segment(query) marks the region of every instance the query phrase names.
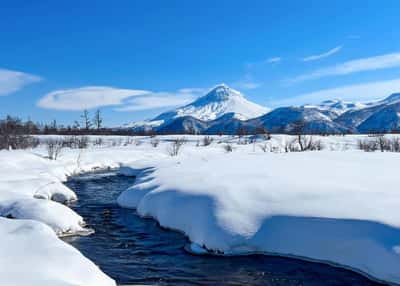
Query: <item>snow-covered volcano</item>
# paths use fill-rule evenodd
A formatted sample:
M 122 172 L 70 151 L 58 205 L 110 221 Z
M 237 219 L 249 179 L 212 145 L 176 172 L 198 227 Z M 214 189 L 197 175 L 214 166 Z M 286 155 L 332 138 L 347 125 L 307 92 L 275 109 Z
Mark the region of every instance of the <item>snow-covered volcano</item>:
M 206 94 L 200 97 L 191 103 L 167 112 L 161 114 L 151 120 L 132 123 L 124 126 L 125 128 L 144 129 L 156 129 L 166 125 L 179 118 L 190 117 L 201 121 L 208 122 L 219 118 L 227 114 L 232 118 L 240 120 L 245 120 L 261 116 L 270 110 L 267 108 L 247 100 L 240 92 L 229 87 L 225 84 L 219 84 L 213 88 Z
M 164 113 L 156 117 L 154 120 L 162 120 L 165 122 L 178 117 L 190 116 L 203 121 L 208 121 L 216 119 L 228 113 L 233 113 L 236 119 L 244 120 L 257 117 L 266 113 L 269 109 L 249 101 L 238 91 L 231 88 L 224 84 L 220 84 L 213 88 L 208 93 L 189 104 L 169 112 Z

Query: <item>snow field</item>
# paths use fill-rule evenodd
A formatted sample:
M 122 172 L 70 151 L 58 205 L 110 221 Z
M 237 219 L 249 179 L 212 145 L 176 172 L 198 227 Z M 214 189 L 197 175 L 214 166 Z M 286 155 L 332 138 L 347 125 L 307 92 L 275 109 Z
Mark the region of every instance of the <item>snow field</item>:
M 100 270 L 73 248 L 59 240 L 56 236 L 84 232 L 84 220 L 62 203 L 77 199 L 76 195 L 62 184 L 71 174 L 109 168 L 119 168 L 120 174 L 137 176 L 137 183 L 118 197 L 118 203 L 124 207 L 135 208 L 141 215 L 154 217 L 163 226 L 184 232 L 192 242 L 190 250 L 198 253 L 211 252 L 227 255 L 238 255 L 257 252 L 299 257 L 332 263 L 357 270 L 378 279 L 400 284 L 400 241 L 399 236 L 400 219 L 396 209 L 399 204 L 396 186 L 396 168 L 400 153 L 368 153 L 357 150 L 358 141 L 367 136 L 315 136 L 313 140 L 321 140 L 324 151 L 296 153 L 285 153 L 285 144 L 295 138 L 284 135 L 273 135 L 270 141 L 259 140 L 253 144 L 244 144 L 248 139 L 229 136 L 212 136 L 213 142 L 208 146 L 202 146 L 203 136 L 185 136 L 185 143 L 177 156 L 171 157 L 168 151 L 174 139 L 184 136 L 158 136 L 160 143 L 155 149 L 150 143 L 151 137 L 130 138 L 115 136 L 106 137 L 92 136 L 92 141 L 102 137 L 103 145 L 81 150 L 64 148 L 57 161 L 48 160 L 43 146 L 31 151 L 0 151 L 0 215 L 14 219 L 0 219 L 1 245 L 10 245 L 9 249 L 0 248 L 0 264 L 3 272 L 11 275 L 0 275 L 0 285 L 24 285 L 22 278 L 34 285 L 115 285 Z M 62 272 L 66 256 L 76 268 Z M 233 145 L 233 152 L 227 153 L 222 147 L 227 144 Z M 44 246 L 32 248 L 32 241 L 42 241 Z M 50 258 L 51 262 L 41 261 L 39 255 Z M 263 152 L 260 146 L 265 144 L 267 152 Z M 22 253 L 14 256 L 11 264 L 10 255 Z M 35 268 L 24 260 L 39 266 Z

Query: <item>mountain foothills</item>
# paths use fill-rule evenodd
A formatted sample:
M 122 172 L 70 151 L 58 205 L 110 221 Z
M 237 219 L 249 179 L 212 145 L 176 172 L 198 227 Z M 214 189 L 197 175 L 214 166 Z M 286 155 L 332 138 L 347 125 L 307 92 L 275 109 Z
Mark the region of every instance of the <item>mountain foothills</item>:
M 339 100 L 327 100 L 318 105 L 309 105 L 282 107 L 271 110 L 249 101 L 239 92 L 222 83 L 215 87 L 206 94 L 189 104 L 161 114 L 154 119 L 125 125 L 122 127 L 136 131 L 163 133 L 219 134 L 253 133 L 260 130 L 276 133 L 295 133 L 299 132 L 306 133 L 327 134 L 350 133 L 375 133 L 400 131 L 400 93 L 393 94 L 383 100 L 367 103 L 356 103 Z

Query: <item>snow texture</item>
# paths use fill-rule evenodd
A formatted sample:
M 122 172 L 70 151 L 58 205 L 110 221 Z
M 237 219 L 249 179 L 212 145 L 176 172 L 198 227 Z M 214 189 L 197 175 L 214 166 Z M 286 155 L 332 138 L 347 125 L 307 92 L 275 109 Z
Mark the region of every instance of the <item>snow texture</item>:
M 68 244 L 58 239 L 56 235 L 51 228 L 42 223 L 28 220 L 13 220 L 0 218 L 0 240 L 2 247 L 0 247 L 0 284 L 10 286 L 34 285 L 43 286 L 115 286 L 115 282 L 100 271 L 98 267 L 85 257 L 77 250 Z
M 326 151 L 299 153 L 247 153 L 244 147 L 241 153 L 237 150 L 229 154 L 201 152 L 197 154 L 188 150 L 178 159 L 173 159 L 142 169 L 132 165 L 132 174 L 138 175 L 137 183 L 119 196 L 118 202 L 121 206 L 136 209 L 140 215 L 156 219 L 162 226 L 184 232 L 193 243 L 188 249 L 202 254 L 206 250 L 213 253 L 228 255 L 237 255 L 253 253 L 269 253 L 327 262 L 356 270 L 377 279 L 400 283 L 400 216 L 398 211 L 399 197 L 397 189 L 397 165 L 400 155 L 391 153 L 367 153 L 359 151 L 335 152 Z M 123 173 L 129 173 L 126 166 Z
M 118 198 L 120 206 L 137 209 L 140 215 L 153 217 L 163 226 L 184 232 L 191 242 L 186 249 L 201 254 L 210 253 L 226 255 L 240 255 L 252 253 L 269 253 L 325 262 L 356 270 L 377 279 L 400 284 L 400 224 L 397 166 L 400 153 L 368 153 L 356 150 L 358 141 L 371 138 L 363 135 L 341 136 L 315 136 L 313 140 L 321 140 L 324 151 L 296 153 L 284 153 L 285 145 L 296 137 L 274 134 L 271 140 L 265 141 L 260 137 L 254 144 L 246 144 L 250 137 L 213 136 L 211 146 L 201 146 L 203 136 L 185 136 L 186 142 L 177 156 L 171 157 L 168 151 L 174 139 L 183 136 L 159 136 L 160 144 L 156 147 L 151 145 L 152 137 L 103 137 L 103 147 L 92 146 L 84 150 L 64 149 L 57 161 L 46 160 L 44 147 L 25 151 L 0 151 L 0 215 L 8 218 L 0 218 L 0 285 L 65 285 L 104 286 L 116 284 L 75 249 L 59 240 L 57 236 L 85 232 L 83 219 L 62 203 L 77 199 L 76 195 L 61 183 L 71 174 L 107 168 L 118 168 L 121 174 L 138 177 L 136 183 Z M 232 144 L 233 152 L 227 153 L 223 147 Z M 91 137 L 92 142 L 101 137 Z M 262 152 L 262 144 L 268 152 Z M 39 137 L 44 140 L 51 136 Z M 71 266 L 65 270 L 66 263 Z

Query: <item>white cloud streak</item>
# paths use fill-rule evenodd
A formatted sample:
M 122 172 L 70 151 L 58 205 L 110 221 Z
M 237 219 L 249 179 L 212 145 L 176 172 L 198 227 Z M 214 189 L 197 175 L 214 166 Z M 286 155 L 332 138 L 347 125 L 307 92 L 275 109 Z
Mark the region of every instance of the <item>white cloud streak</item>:
M 245 68 L 249 70 L 257 67 L 260 66 L 268 64 L 276 64 L 282 61 L 282 58 L 280 57 L 272 57 L 261 61 L 253 62 L 248 62 L 245 64 Z
M 302 59 L 302 60 L 306 62 L 310 61 L 314 61 L 322 59 L 330 56 L 335 54 L 341 50 L 342 48 L 342 46 L 338 46 L 326 52 L 316 55 L 314 55 L 308 56 Z
M 43 79 L 38 76 L 33 75 L 22 72 L 4 69 L 0 69 L 0 96 L 3 96 L 8 95 L 17 91 L 29 84 L 41 81 Z
M 349 61 L 332 66 L 316 70 L 310 73 L 303 74 L 296 77 L 288 81 L 288 83 L 294 83 L 326 77 L 335 76 L 346 75 L 359 72 L 376 70 L 396 67 L 400 66 L 400 53 L 392 53 L 373 57 L 357 59 Z
M 268 59 L 264 62 L 269 63 L 277 63 L 281 61 L 282 60 L 281 57 L 273 57 Z
M 337 88 L 320 90 L 299 95 L 294 97 L 281 100 L 277 100 L 269 103 L 274 106 L 283 106 L 305 104 L 316 104 L 328 99 L 340 99 L 350 101 L 355 101 L 364 102 L 382 99 L 390 95 L 390 94 L 400 92 L 400 78 L 397 79 L 380 81 L 357 84 L 342 86 Z
M 122 104 L 123 100 L 133 96 L 137 96 L 146 94 L 149 92 L 142 90 L 120 89 L 111 87 L 97 86 L 89 86 L 72 89 L 57 90 L 47 94 L 38 101 L 38 106 L 46 109 L 67 110 L 79 110 L 95 108 L 105 106 Z
M 116 108 L 117 111 L 132 111 L 145 110 L 161 108 L 177 106 L 189 103 L 196 98 L 189 95 L 184 96 L 180 96 L 165 94 L 152 94 L 146 96 L 130 99 L 126 106 Z
M 126 89 L 120 89 L 112 87 L 98 86 L 88 86 L 77 88 L 52 91 L 40 99 L 37 104 L 40 107 L 47 109 L 78 111 L 79 110 L 97 108 L 107 106 L 115 106 L 117 111 L 126 111 L 143 110 L 167 107 L 175 106 L 186 103 L 205 91 L 202 89 L 190 88 L 178 90 L 176 93 L 162 92 L 155 92 L 146 90 Z

